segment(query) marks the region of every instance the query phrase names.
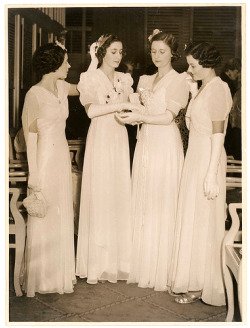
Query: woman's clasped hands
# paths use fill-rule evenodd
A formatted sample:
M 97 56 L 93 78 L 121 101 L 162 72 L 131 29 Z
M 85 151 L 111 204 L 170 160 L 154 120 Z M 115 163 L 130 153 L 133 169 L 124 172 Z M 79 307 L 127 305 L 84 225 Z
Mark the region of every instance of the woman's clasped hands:
M 134 125 L 142 123 L 142 113 L 144 112 L 145 108 L 143 105 L 139 104 L 126 103 L 123 109 L 115 114 L 115 118 L 121 123 L 123 124 L 127 124 Z

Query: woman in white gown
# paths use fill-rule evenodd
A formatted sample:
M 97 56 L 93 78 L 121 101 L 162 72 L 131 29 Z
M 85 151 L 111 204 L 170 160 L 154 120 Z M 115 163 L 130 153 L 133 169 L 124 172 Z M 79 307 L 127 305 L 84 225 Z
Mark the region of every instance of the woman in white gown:
M 150 41 L 152 61 L 159 70 L 155 75 L 145 75 L 140 78 L 138 87 L 145 110 L 139 114 L 135 112 L 117 115 L 122 122 L 130 124 L 143 123 L 139 133 L 133 161 L 132 203 L 133 241 L 131 256 L 129 283 L 138 283 L 138 287 L 151 287 L 158 291 L 165 291 L 170 282 L 169 274 L 174 238 L 174 233 L 179 185 L 184 157 L 183 152 L 183 147 L 179 130 L 174 121 L 180 109 L 186 106 L 188 99 L 189 92 L 185 74 L 179 74 L 172 68 L 171 61 L 178 58 L 177 49 L 178 45 L 176 40 L 172 35 L 155 29 L 153 35 L 149 37 Z
M 219 306 L 225 304 L 225 297 L 223 284 L 221 250 L 222 242 L 225 232 L 226 173 L 226 154 L 223 144 L 229 113 L 232 103 L 230 92 L 228 85 L 216 76 L 214 68 L 220 63 L 221 57 L 217 50 L 210 44 L 204 42 L 199 44 L 189 44 L 185 50 L 190 73 L 195 81 L 201 80 L 202 84 L 200 89 L 193 95 L 187 111 L 187 122 L 190 130 L 188 147 L 183 170 L 178 205 L 177 225 L 175 239 L 175 248 L 173 260 L 173 274 L 172 291 L 176 293 L 185 293 L 176 298 L 176 302 L 183 304 L 191 303 L 201 298 L 206 303 Z
M 99 47 L 96 54 L 101 66 L 95 71 L 82 73 L 78 87 L 81 102 L 85 107 L 87 113 L 91 120 L 87 138 L 84 159 L 81 195 L 78 237 L 76 265 L 76 274 L 82 278 L 87 278 L 87 283 L 94 284 L 101 280 L 107 280 L 114 283 L 118 280 L 124 280 L 128 278 L 129 268 L 129 258 L 131 242 L 130 201 L 131 191 L 129 149 L 128 138 L 126 127 L 115 119 L 115 113 L 124 109 L 134 109 L 140 107 L 128 103 L 128 97 L 133 91 L 132 87 L 133 81 L 130 75 L 115 71 L 121 61 L 123 54 L 123 48 L 121 40 L 112 34 L 100 37 L 98 43 Z
M 22 116 L 23 129 L 26 142 L 29 171 L 28 185 L 31 193 L 37 192 L 41 196 L 45 198 L 48 208 L 46 216 L 42 218 L 28 216 L 27 229 L 27 237 L 25 263 L 25 278 L 23 287 L 29 297 L 34 297 L 36 292 L 43 293 L 72 293 L 75 280 L 75 272 L 73 216 L 71 162 L 68 145 L 65 135 L 65 125 L 68 114 L 68 95 L 79 95 L 75 85 L 71 85 L 63 80 L 67 77 L 69 66 L 67 52 L 61 44 L 50 43 L 38 48 L 33 57 L 33 66 L 40 79 L 38 83 L 30 88 L 26 95 Z

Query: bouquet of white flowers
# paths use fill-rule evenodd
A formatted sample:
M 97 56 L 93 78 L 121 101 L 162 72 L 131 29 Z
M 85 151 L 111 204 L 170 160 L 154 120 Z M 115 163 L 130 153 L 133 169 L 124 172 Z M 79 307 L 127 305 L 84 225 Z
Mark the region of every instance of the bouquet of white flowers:
M 139 95 L 141 103 L 146 107 L 149 107 L 150 103 L 152 99 L 152 94 L 153 94 L 151 90 L 142 88 L 139 88 L 138 91 L 139 91 Z

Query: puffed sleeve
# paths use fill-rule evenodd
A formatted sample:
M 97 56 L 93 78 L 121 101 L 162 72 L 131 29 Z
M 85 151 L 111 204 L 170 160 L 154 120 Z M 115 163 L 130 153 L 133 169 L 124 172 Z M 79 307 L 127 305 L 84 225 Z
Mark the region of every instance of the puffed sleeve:
M 166 109 L 171 111 L 172 112 L 177 116 L 179 112 L 181 109 L 186 107 L 188 101 L 189 95 L 189 89 L 188 85 L 186 81 L 186 75 L 184 74 L 179 74 L 178 78 L 173 83 L 170 88 L 166 88 L 166 95 L 165 93 L 166 101 Z
M 210 89 L 210 93 L 208 99 L 208 109 L 211 120 L 212 121 L 224 121 L 228 115 L 231 109 L 232 105 L 232 99 L 229 88 L 226 83 L 222 82 Z
M 93 86 L 93 71 L 92 73 L 87 71 L 80 74 L 80 80 L 77 86 L 77 88 L 80 93 L 80 101 L 83 106 L 94 103 L 96 99 L 95 90 L 95 89 Z
M 22 115 L 22 123 L 25 140 L 26 143 L 27 157 L 29 169 L 29 176 L 28 183 L 29 187 L 39 190 L 41 186 L 38 174 L 37 155 L 37 142 L 38 136 L 35 129 L 31 129 L 31 125 L 36 126 L 36 121 L 39 117 L 39 104 L 35 94 L 31 91 L 28 91 L 25 98 L 23 110 Z
M 125 92 L 127 96 L 132 93 L 134 92 L 132 87 L 133 83 L 133 79 L 129 73 L 124 73 L 124 78 Z

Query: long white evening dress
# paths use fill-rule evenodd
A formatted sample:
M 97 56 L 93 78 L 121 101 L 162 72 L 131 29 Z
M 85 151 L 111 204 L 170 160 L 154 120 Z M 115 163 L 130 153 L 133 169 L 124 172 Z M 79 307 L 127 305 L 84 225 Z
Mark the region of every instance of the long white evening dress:
M 174 121 L 168 125 L 163 125 L 143 124 L 140 131 L 137 142 L 134 156 L 132 176 L 132 200 L 133 242 L 131 256 L 131 265 L 128 283 L 138 283 L 138 287 L 151 287 L 158 291 L 162 291 L 166 290 L 169 279 L 169 270 L 172 252 L 179 185 L 182 169 L 184 156 L 183 153 L 183 147 L 179 130 Z M 189 90 L 186 81 L 186 75 L 177 73 L 173 68 L 153 87 L 153 84 L 156 74 L 148 76 L 142 76 L 139 81 L 138 88 L 140 88 L 152 91 L 152 95 L 148 100 L 146 108 L 149 114 L 163 114 L 167 108 L 177 115 L 180 109 L 185 107 L 188 100 Z
M 82 278 L 87 277 L 87 282 L 93 284 L 101 280 L 107 280 L 114 283 L 118 281 L 127 279 L 129 271 L 129 258 L 131 242 L 131 222 L 130 218 L 131 194 L 130 162 L 128 137 L 126 127 L 118 122 L 112 113 L 97 117 L 92 118 L 87 137 L 83 168 L 78 237 L 76 274 Z M 117 91 L 114 90 L 114 86 L 101 70 L 97 69 L 96 71 L 82 73 L 78 87 L 82 104 L 102 104 L 128 101 L 128 95 L 133 92 L 132 86 L 133 80 L 129 74 L 115 72 L 114 81 Z
M 49 205 L 47 214 L 44 218 L 28 217 L 27 230 L 27 235 L 24 290 L 27 292 L 27 296 L 34 296 L 35 292 L 44 293 L 69 293 L 73 292 L 73 284 L 76 280 L 75 273 L 74 238 L 74 222 L 72 192 L 71 162 L 68 145 L 65 135 L 65 125 L 68 114 L 68 93 L 70 84 L 59 79 L 57 82 L 58 93 L 58 97 L 48 91 L 44 88 L 38 85 L 33 86 L 26 94 L 22 117 L 23 128 L 27 147 L 27 151 L 29 170 L 36 177 L 43 194 Z M 29 126 L 36 120 L 37 122 L 37 133 L 33 133 L 29 132 Z
M 204 194 L 203 185 L 210 161 L 211 149 L 212 121 L 226 121 L 224 132 L 225 132 L 232 101 L 229 88 L 219 77 L 214 77 L 197 96 L 192 98 L 187 111 L 187 116 L 190 116 L 190 125 L 189 142 L 182 175 L 179 199 L 176 231 L 175 240 L 175 248 L 173 260 L 173 275 L 172 290 L 176 293 L 184 293 L 188 291 L 197 291 L 202 290 L 202 300 L 206 303 L 213 305 L 225 305 L 225 300 L 222 272 L 221 251 L 222 242 L 225 231 L 226 174 L 226 154 L 224 148 L 221 154 L 219 164 L 217 177 L 220 192 L 218 197 L 213 200 L 207 200 Z

